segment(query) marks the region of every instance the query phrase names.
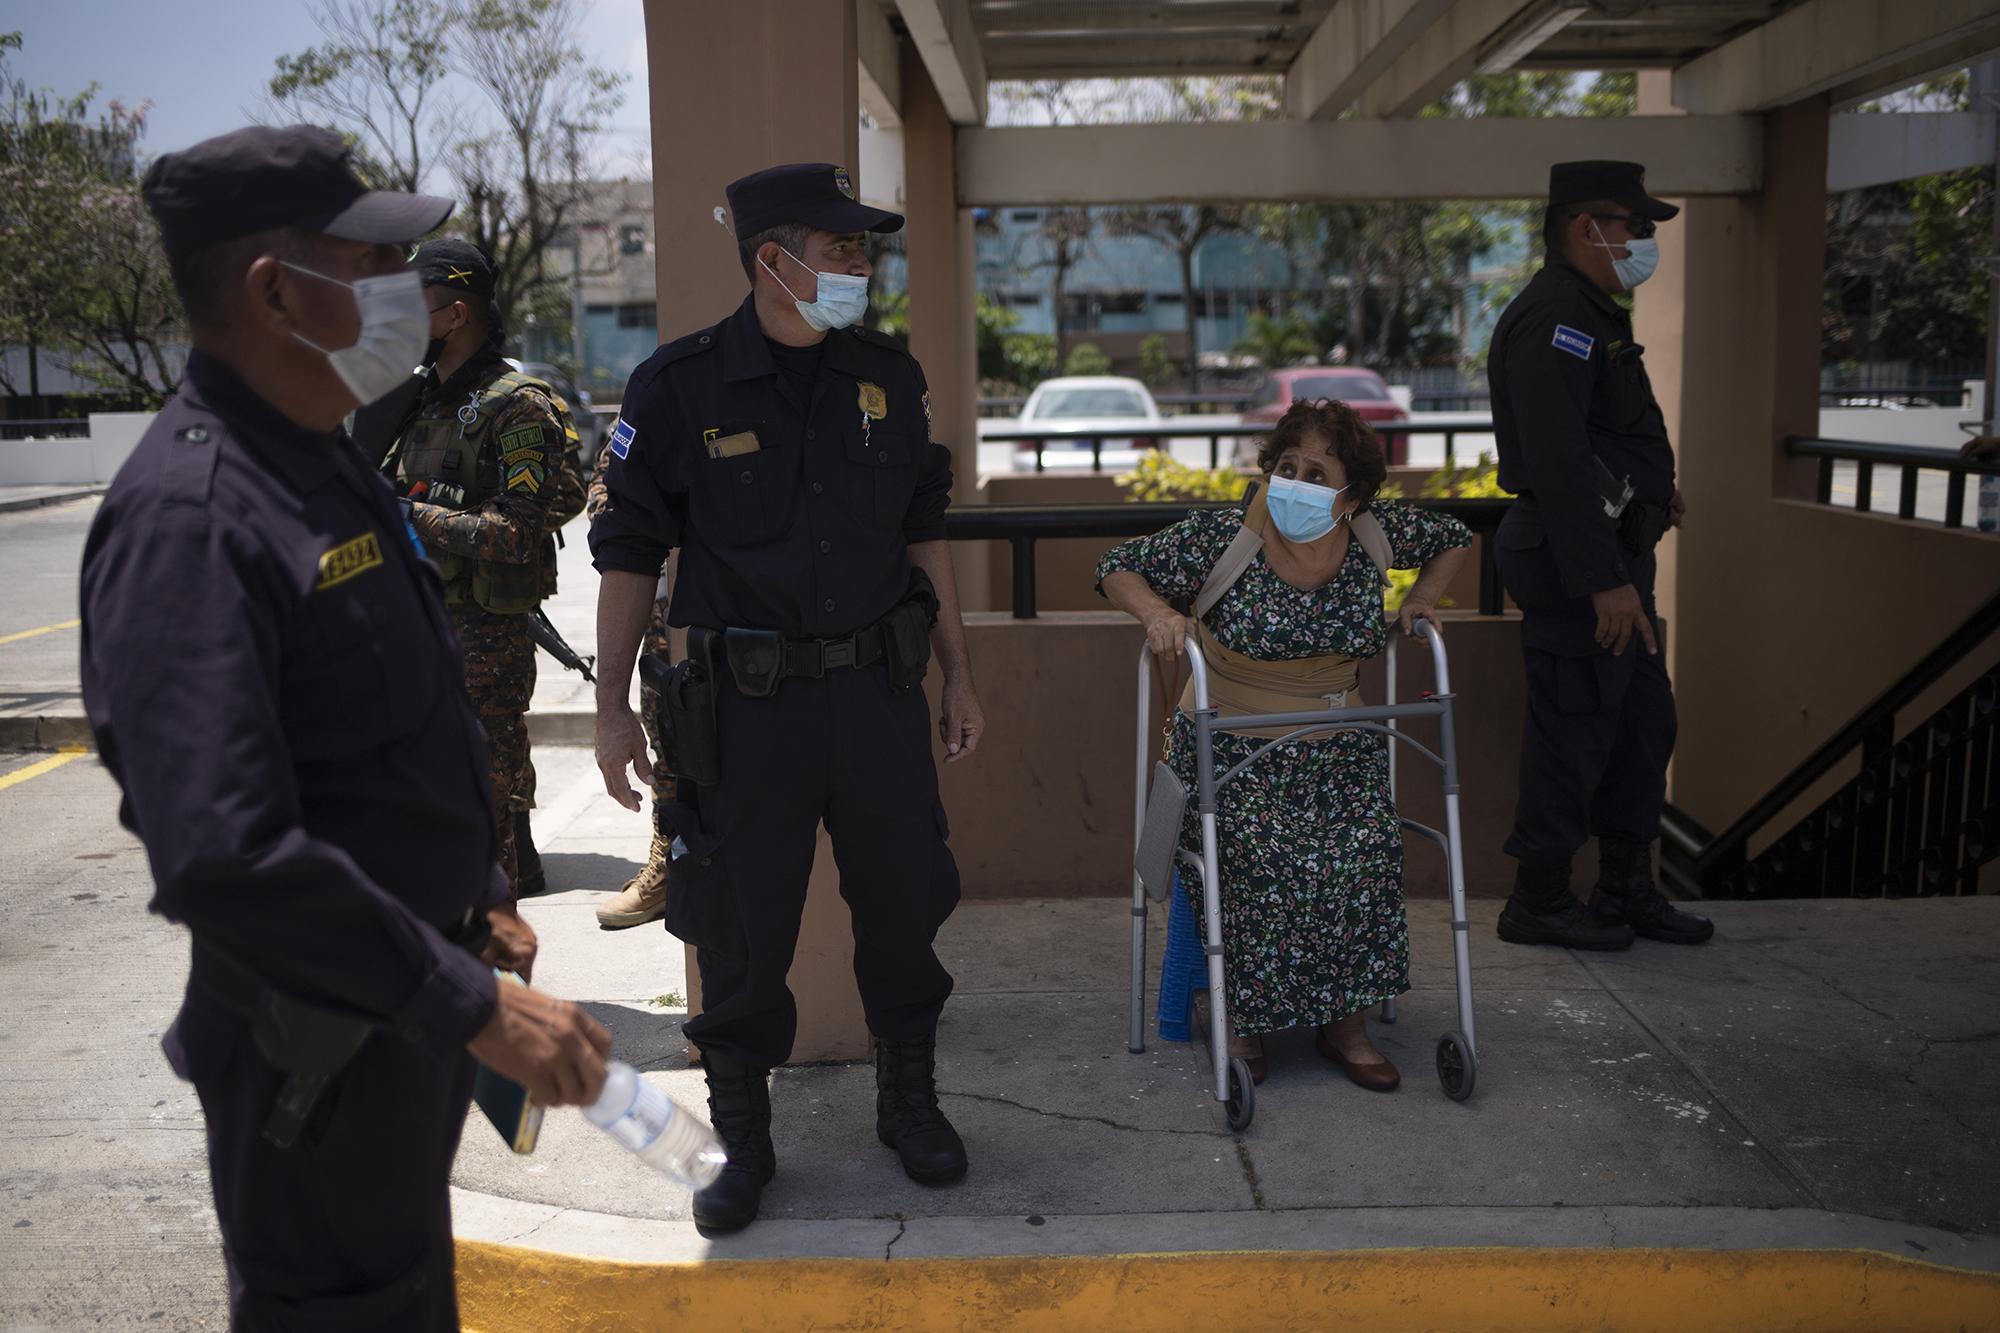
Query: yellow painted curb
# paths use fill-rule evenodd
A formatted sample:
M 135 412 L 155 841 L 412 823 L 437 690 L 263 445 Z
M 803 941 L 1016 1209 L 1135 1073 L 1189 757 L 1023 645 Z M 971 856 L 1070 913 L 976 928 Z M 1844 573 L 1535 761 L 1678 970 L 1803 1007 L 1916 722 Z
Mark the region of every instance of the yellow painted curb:
M 1663 1333 L 1743 1333 L 1747 1330 L 2000 1330 L 2000 1278 L 1866 1251 L 1623 1249 L 1441 1249 L 904 1260 L 728 1260 L 689 1264 L 617 1263 L 480 1242 L 459 1242 L 457 1260 L 463 1326 L 478 1333 L 643 1333 L 647 1330 L 1173 1330 L 1353 1329 L 1379 1333 L 1425 1330 L 1659 1330 Z

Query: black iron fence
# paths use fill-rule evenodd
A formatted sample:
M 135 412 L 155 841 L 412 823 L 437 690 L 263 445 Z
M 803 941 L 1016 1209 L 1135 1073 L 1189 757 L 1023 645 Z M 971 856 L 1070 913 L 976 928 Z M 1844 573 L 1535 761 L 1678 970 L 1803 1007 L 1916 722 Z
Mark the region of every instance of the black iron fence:
M 18 441 L 34 439 L 64 439 L 89 438 L 89 423 L 87 419 L 14 419 L 0 421 L 0 441 Z
M 1039 428 L 982 432 L 980 443 L 1011 443 L 1033 452 L 1034 472 L 1047 471 L 1045 452 L 1052 446 L 1089 450 L 1089 472 L 1104 472 L 1103 455 L 1106 447 L 1148 449 L 1176 440 L 1207 440 L 1210 467 L 1220 467 L 1235 463 L 1241 442 L 1259 440 L 1268 430 L 1267 424 L 1176 425 L 1166 422 L 1143 423 L 1097 432 Z M 1455 467 L 1457 437 L 1464 435 L 1490 435 L 1494 428 L 1490 419 L 1451 423 L 1373 422 L 1373 429 L 1385 440 L 1390 466 L 1401 465 L 1407 456 L 1407 439 L 1412 435 L 1444 437 L 1444 467 Z
M 1855 509 L 1860 512 L 1873 511 L 1874 470 L 1879 466 L 1900 469 L 1900 482 L 1896 517 L 1917 520 L 1920 477 L 1926 471 L 1946 474 L 1942 523 L 1953 528 L 1963 527 L 1968 477 L 2000 476 L 2000 458 L 1977 461 L 1939 450 L 1919 446 L 1789 437 L 1785 445 L 1788 455 L 1818 459 L 1817 499 L 1820 504 L 1833 504 L 1836 466 L 1846 462 L 1855 465 Z
M 1996 665 L 1897 740 L 1897 715 L 2000 631 L 2000 594 L 1995 594 L 1967 622 L 1792 771 L 1719 837 L 1710 837 L 1684 814 L 1670 810 L 1663 831 L 1664 867 L 1684 888 L 1716 898 L 1853 897 L 1974 894 L 1981 867 L 2000 853 L 2000 673 Z M 1858 752 L 1860 772 L 1753 857 L 1747 847 L 1805 794 Z
M 946 515 L 947 539 L 957 541 L 1005 541 L 1012 550 L 1013 616 L 1018 620 L 1036 617 L 1036 543 L 1042 540 L 1077 538 L 1128 538 L 1155 533 L 1186 517 L 1191 509 L 1228 508 L 1227 502 L 1202 503 L 1133 503 L 1114 505 L 976 505 L 951 508 Z M 1511 503 L 1508 499 L 1422 499 L 1411 503 L 1455 517 L 1480 537 L 1479 613 L 1496 616 L 1505 610 L 1505 596 L 1490 538 Z

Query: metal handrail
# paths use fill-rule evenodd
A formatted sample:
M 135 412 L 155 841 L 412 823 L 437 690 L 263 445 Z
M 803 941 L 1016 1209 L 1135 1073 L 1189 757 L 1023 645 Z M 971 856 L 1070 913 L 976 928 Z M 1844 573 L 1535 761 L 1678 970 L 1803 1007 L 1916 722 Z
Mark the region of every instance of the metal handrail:
M 1944 526 L 1963 528 L 1967 476 L 2000 476 L 2000 459 L 1974 459 L 1924 446 L 1792 436 L 1784 440 L 1787 455 L 1819 460 L 1816 494 L 1817 503 L 1830 506 L 1835 464 L 1848 461 L 1857 465 L 1855 512 L 1873 512 L 1873 469 L 1878 464 L 1901 469 L 1897 517 L 1915 521 L 1919 472 L 1929 470 L 1947 474 Z
M 1231 509 L 1233 502 L 1188 503 L 1133 503 L 1114 505 L 973 505 L 950 508 L 944 517 L 948 541 L 1007 541 L 1012 545 L 1013 615 L 1017 620 L 1036 617 L 1036 542 L 1070 538 L 1128 538 L 1153 534 L 1186 517 L 1191 510 Z M 1424 498 L 1408 502 L 1455 518 L 1486 541 L 1480 542 L 1479 612 L 1485 615 L 1499 615 L 1505 610 L 1505 594 L 1490 538 L 1513 501 L 1500 498 Z
M 1269 432 L 1271 423 L 1210 423 L 1186 426 L 1165 419 L 1157 422 L 1139 421 L 1112 428 L 1079 429 L 1056 427 L 1021 427 L 981 432 L 979 443 L 1014 443 L 1034 446 L 1035 472 L 1046 472 L 1044 450 L 1049 443 L 1088 444 L 1092 453 L 1091 472 L 1101 472 L 1106 440 L 1137 440 L 1150 442 L 1145 447 L 1172 440 L 1207 439 L 1210 445 L 1210 467 L 1222 467 L 1221 442 L 1225 439 L 1259 438 Z M 1491 418 L 1452 422 L 1425 422 L 1407 421 L 1370 423 L 1378 436 L 1442 435 L 1445 442 L 1444 467 L 1456 466 L 1456 438 L 1461 435 L 1490 435 L 1495 431 Z

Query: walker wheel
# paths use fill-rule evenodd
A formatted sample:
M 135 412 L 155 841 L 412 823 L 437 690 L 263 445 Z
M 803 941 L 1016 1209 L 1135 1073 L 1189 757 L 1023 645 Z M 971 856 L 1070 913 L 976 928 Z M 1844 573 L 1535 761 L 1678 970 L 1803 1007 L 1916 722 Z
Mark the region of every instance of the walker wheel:
M 1477 1062 L 1469 1042 L 1456 1030 L 1441 1036 L 1436 1047 L 1436 1067 L 1442 1090 L 1452 1100 L 1462 1102 L 1471 1096 L 1476 1084 Z
M 1225 1103 L 1226 1122 L 1231 1130 L 1240 1132 L 1248 1128 L 1254 1118 L 1255 1108 L 1255 1085 L 1246 1062 L 1240 1058 L 1231 1058 L 1228 1065 L 1229 1098 Z

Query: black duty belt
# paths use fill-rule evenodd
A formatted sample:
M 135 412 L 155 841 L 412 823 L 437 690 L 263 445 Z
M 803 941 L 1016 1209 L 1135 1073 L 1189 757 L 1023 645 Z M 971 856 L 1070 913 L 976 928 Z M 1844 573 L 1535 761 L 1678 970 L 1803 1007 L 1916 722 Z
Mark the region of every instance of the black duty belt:
M 884 655 L 884 631 L 879 623 L 845 637 L 836 639 L 788 639 L 784 641 L 782 673 L 785 677 L 820 678 L 831 670 L 843 668 L 864 668 L 881 660 Z

